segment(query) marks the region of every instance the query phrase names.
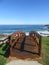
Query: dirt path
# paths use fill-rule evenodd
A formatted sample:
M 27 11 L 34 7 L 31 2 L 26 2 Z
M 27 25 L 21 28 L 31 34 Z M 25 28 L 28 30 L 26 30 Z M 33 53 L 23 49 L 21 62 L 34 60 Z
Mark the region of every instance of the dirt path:
M 32 61 L 34 60 L 29 61 L 25 60 L 14 60 L 10 62 L 5 65 L 43 65 L 41 64 L 37 61 Z

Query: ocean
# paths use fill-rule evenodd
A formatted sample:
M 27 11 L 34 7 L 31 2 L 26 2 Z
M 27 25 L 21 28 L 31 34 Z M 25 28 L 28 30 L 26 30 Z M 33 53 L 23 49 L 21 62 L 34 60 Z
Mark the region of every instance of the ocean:
M 48 29 L 43 25 L 0 25 L 0 34 L 11 34 L 17 31 L 21 30 L 27 33 L 31 31 L 46 31 Z

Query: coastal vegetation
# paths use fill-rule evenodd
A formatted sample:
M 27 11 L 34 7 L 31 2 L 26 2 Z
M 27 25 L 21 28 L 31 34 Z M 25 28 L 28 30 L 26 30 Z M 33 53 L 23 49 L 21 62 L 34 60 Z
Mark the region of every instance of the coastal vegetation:
M 5 65 L 6 61 L 6 57 L 4 57 L 5 51 L 3 51 L 3 46 L 4 48 L 5 44 L 1 44 L 3 45 L 0 45 L 0 65 Z
M 6 37 L 5 36 L 0 34 L 0 38 Z
M 9 56 L 9 42 L 7 42 L 7 44 L 4 43 L 0 45 L 0 65 L 5 65 Z
M 49 65 L 49 37 L 42 37 L 42 45 L 41 56 L 42 58 L 39 62 L 43 64 L 44 65 Z
M 42 51 L 41 55 L 42 59 L 38 61 L 44 65 L 49 65 L 49 37 L 42 37 L 42 48 L 41 53 Z M 5 53 L 8 53 L 5 51 L 8 51 L 7 47 L 8 47 L 9 44 L 5 45 L 7 44 L 4 44 L 0 45 L 0 65 L 5 65 L 8 59 L 8 57 L 5 57 Z M 6 50 L 3 49 L 5 49 L 6 47 Z

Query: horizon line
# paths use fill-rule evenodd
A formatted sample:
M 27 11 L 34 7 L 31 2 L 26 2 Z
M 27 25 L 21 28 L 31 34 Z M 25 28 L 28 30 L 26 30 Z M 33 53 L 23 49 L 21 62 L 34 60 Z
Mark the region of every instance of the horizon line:
M 1 25 L 49 25 L 49 24 L 0 24 Z

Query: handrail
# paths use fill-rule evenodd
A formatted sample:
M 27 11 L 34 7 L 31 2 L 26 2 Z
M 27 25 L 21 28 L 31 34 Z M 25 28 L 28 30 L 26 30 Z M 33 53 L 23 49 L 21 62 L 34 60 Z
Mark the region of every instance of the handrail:
M 39 56 L 41 53 L 41 49 L 42 37 L 40 34 L 34 31 L 31 31 L 29 34 L 30 36 L 34 38 L 34 39 L 38 45 L 38 50 L 39 54 L 38 52 Z M 38 39 L 38 40 L 37 41 L 37 39 Z
M 9 36 L 10 45 L 12 48 L 16 41 L 17 41 L 23 36 L 25 36 L 25 33 L 20 31 L 20 33 L 18 32 L 16 32 Z M 12 41 L 14 38 L 15 40 L 12 42 Z

